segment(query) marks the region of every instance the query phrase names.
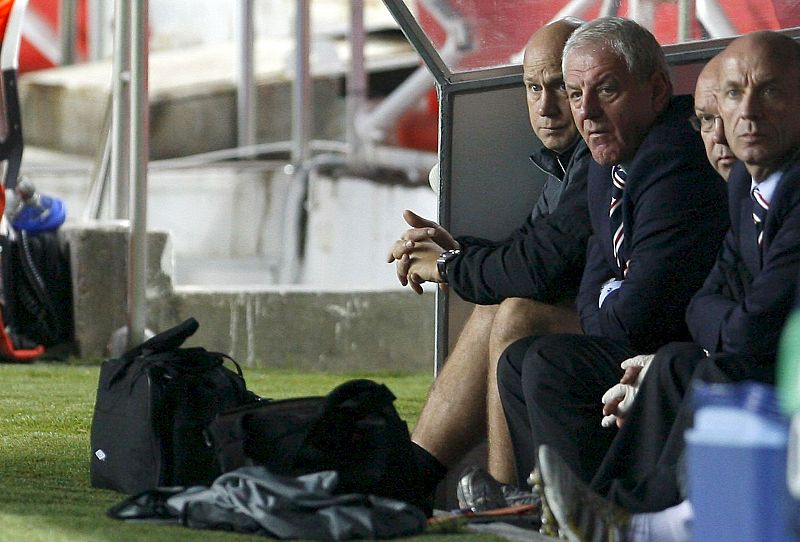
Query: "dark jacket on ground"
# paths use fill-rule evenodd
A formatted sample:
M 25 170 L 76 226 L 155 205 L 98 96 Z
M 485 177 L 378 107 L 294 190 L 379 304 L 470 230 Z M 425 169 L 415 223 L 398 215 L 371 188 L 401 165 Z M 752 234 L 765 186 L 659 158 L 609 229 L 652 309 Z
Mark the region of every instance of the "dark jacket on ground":
M 793 305 L 800 262 L 800 162 L 796 161 L 786 169 L 774 193 L 766 218 L 762 243 L 763 263 L 757 243 L 755 226 L 752 218 L 753 206 L 750 196 L 751 177 L 742 163 L 737 163 L 732 170 L 729 179 L 731 228 L 727 234 L 715 265 L 699 292 L 695 295 L 687 311 L 687 323 L 695 341 L 710 352 L 738 353 L 774 359 L 780 333 Z
M 598 303 L 601 286 L 610 279 L 624 279 L 613 256 L 609 208 L 612 187 L 611 169 L 591 161 L 588 182 L 588 198 L 593 234 L 589 241 L 586 267 L 578 296 L 578 306 L 584 333 L 613 339 L 640 352 L 651 352 L 670 341 L 688 339 L 685 317 L 685 310 L 693 294 L 699 289 L 712 266 L 728 224 L 727 197 L 724 182 L 709 164 L 699 134 L 693 131 L 688 121 L 693 112 L 693 102 L 690 96 L 675 97 L 645 138 L 626 168 L 627 178 L 622 201 L 623 220 L 625 236 L 621 252 L 629 263 L 626 277 L 620 288 L 608 295 L 600 309 Z
M 461 237 L 457 239 L 462 246 L 462 254 L 448 264 L 448 283 L 459 296 L 468 301 L 480 304 L 496 304 L 510 297 L 529 298 L 546 303 L 572 298 L 576 293 L 585 261 L 585 249 L 590 230 L 586 193 L 586 178 L 590 153 L 581 138 L 561 157 L 542 146 L 530 159 L 548 175 L 541 196 L 525 224 L 504 241 L 497 242 L 471 237 Z

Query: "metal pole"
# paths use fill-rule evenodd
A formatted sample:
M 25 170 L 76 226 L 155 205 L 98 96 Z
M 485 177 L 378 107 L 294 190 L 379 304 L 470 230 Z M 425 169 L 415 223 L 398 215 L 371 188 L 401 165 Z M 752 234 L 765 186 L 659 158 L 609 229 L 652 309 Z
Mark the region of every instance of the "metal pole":
M 255 145 L 256 141 L 256 111 L 255 104 L 256 92 L 254 80 L 254 25 L 253 0 L 239 0 L 238 3 L 236 27 L 237 31 L 237 105 L 238 147 L 245 147 Z
M 351 48 L 350 69 L 347 84 L 346 111 L 347 117 L 346 136 L 351 160 L 356 163 L 360 162 L 363 148 L 363 143 L 357 129 L 357 122 L 360 116 L 364 111 L 364 106 L 367 95 L 367 77 L 364 64 L 365 35 L 363 14 L 364 6 L 363 0 L 351 0 L 350 21 L 350 36 Z
M 147 170 L 149 154 L 148 47 L 148 0 L 138 0 L 133 3 L 131 22 L 131 143 L 130 147 L 131 195 L 131 210 L 129 252 L 128 259 L 129 273 L 128 282 L 128 347 L 140 344 L 145 339 L 146 321 L 147 201 Z
M 309 0 L 298 0 L 296 4 L 295 25 L 295 68 L 292 92 L 292 141 L 291 164 L 286 169 L 286 173 L 293 176 L 286 199 L 286 209 L 287 217 L 285 234 L 286 242 L 282 255 L 283 261 L 281 272 L 281 280 L 288 283 L 297 281 L 301 263 L 301 226 L 299 216 L 304 202 L 308 181 L 308 172 L 305 168 L 310 165 L 310 144 L 312 117 L 311 84 L 309 56 L 310 44 L 310 17 Z
M 696 15 L 699 22 L 703 25 L 710 35 L 711 38 L 719 38 L 736 36 L 738 33 L 716 0 L 700 0 L 696 2 Z
M 298 0 L 297 5 L 295 23 L 296 42 L 295 55 L 295 75 L 293 89 L 293 121 L 292 125 L 293 137 L 292 163 L 298 169 L 309 156 L 309 142 L 311 134 L 312 105 L 311 96 L 311 84 L 309 55 L 310 47 L 310 17 L 309 0 Z
M 691 38 L 692 21 L 695 15 L 694 4 L 694 0 L 679 0 L 678 9 L 678 31 L 677 42 L 682 43 L 690 40 Z
M 131 30 L 131 0 L 116 0 L 115 11 L 112 92 L 112 110 L 111 181 L 110 192 L 111 216 L 117 219 L 128 219 L 129 177 L 130 117 L 130 52 Z
M 107 51 L 107 25 L 108 21 L 107 16 L 108 2 L 104 0 L 88 0 L 87 5 L 88 28 L 89 56 L 90 60 L 99 60 L 105 58 Z
M 59 6 L 59 36 L 61 56 L 61 65 L 66 65 L 73 64 L 75 60 L 76 27 L 77 19 L 76 0 L 61 0 Z

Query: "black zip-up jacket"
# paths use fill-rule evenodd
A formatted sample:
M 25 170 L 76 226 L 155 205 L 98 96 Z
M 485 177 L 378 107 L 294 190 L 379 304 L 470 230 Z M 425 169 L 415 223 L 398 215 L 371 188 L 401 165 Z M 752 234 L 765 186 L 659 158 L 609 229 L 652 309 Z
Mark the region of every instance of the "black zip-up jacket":
M 548 175 L 541 195 L 525 224 L 505 240 L 498 242 L 472 237 L 457 237 L 462 249 L 461 254 L 448 262 L 447 274 L 450 287 L 463 299 L 478 304 L 496 304 L 510 297 L 528 298 L 547 303 L 573 298 L 576 294 L 584 267 L 587 242 L 591 232 L 587 201 L 586 185 L 588 166 L 591 156 L 583 140 L 579 138 L 574 145 L 560 156 L 542 146 L 531 158 L 532 162 Z

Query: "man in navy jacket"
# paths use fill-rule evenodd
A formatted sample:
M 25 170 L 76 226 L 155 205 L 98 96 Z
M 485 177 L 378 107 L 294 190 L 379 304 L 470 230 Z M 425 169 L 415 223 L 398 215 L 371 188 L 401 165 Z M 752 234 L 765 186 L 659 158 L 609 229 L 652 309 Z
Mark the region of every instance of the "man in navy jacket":
M 683 448 L 683 434 L 692 422 L 691 404 L 683 398 L 692 378 L 716 383 L 750 379 L 774 384 L 778 339 L 793 305 L 800 266 L 800 127 L 792 120 L 800 111 L 800 47 L 793 39 L 770 32 L 759 32 L 737 39 L 720 56 L 721 69 L 718 102 L 729 146 L 742 161 L 734 165 L 729 176 L 730 227 L 711 273 L 688 307 L 686 317 L 695 345 L 669 345 L 658 352 L 627 417 L 593 482 L 594 488 L 631 511 L 660 510 L 680 500 L 676 471 Z M 750 194 L 758 187 L 760 199 L 769 203 L 761 228 L 753 218 L 756 203 Z
M 771 32 L 757 32 L 734 40 L 720 56 L 718 106 L 728 144 L 741 161 L 733 166 L 729 178 L 731 227 L 711 273 L 687 309 L 687 321 L 695 344 L 670 344 L 657 352 L 639 392 L 591 485 L 594 492 L 575 479 L 555 451 L 544 448 L 539 454 L 546 490 L 561 524 L 575 537 L 598 540 L 603 532 L 625 533 L 624 539 L 636 540 L 636 534 L 648 530 L 660 540 L 684 540 L 688 535 L 687 523 L 691 521 L 691 504 L 686 501 L 679 474 L 685 431 L 691 426 L 693 410 L 688 391 L 692 381 L 724 383 L 751 380 L 774 383 L 777 342 L 792 307 L 800 264 L 800 128 L 796 121 L 800 111 L 800 45 L 787 36 Z M 659 512 L 664 512 L 630 516 L 630 512 Z
M 585 335 L 565 335 L 524 339 L 511 345 L 501 357 L 498 373 L 501 396 L 514 446 L 518 484 L 523 485 L 533 467 L 539 444 L 551 444 L 584 480 L 590 480 L 615 433 L 601 427 L 598 407 L 603 392 L 621 380 L 620 362 L 638 354 L 650 353 L 667 342 L 689 338 L 683 315 L 692 295 L 698 290 L 711 267 L 728 223 L 724 183 L 707 161 L 702 143 L 688 121 L 693 112 L 691 97 L 673 97 L 663 54 L 653 35 L 634 22 L 619 18 L 600 18 L 577 29 L 565 46 L 563 61 L 566 87 L 575 120 L 592 154 L 588 183 L 588 199 L 593 230 L 577 302 Z

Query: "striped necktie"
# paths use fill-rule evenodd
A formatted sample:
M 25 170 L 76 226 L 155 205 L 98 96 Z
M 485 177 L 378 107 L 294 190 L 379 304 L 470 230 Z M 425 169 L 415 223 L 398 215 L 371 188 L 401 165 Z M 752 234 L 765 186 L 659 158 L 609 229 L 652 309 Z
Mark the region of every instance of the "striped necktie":
M 612 167 L 612 186 L 611 199 L 609 207 L 609 215 L 612 237 L 612 243 L 613 253 L 621 271 L 625 273 L 627 265 L 621 253 L 624 237 L 624 233 L 622 211 L 622 200 L 627 174 L 619 164 Z
M 760 192 L 758 186 L 755 186 L 751 191 L 751 198 L 753 201 L 753 212 L 752 217 L 756 228 L 758 245 L 762 246 L 763 237 L 764 223 L 769 207 L 769 203 Z

